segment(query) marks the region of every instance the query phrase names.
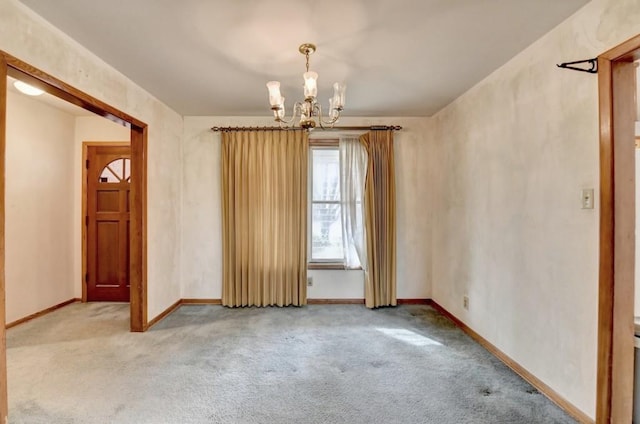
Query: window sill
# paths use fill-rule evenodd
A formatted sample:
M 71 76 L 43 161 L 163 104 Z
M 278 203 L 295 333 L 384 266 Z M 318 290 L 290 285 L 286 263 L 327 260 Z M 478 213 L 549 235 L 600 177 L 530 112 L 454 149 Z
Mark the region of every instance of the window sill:
M 310 262 L 307 266 L 307 270 L 336 270 L 353 271 L 362 270 L 362 267 L 354 268 L 346 268 L 344 264 L 340 263 L 322 262 Z

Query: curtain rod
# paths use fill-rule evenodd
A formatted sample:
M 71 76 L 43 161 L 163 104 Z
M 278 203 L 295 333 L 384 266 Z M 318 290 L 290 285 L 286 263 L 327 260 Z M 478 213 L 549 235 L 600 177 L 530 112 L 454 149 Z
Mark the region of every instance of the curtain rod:
M 321 131 L 343 131 L 366 130 L 385 130 L 398 131 L 403 129 L 402 126 L 393 125 L 389 126 L 385 125 L 375 125 L 371 126 L 349 126 L 325 128 L 317 127 L 308 131 L 312 132 Z M 291 127 L 266 127 L 268 126 L 260 127 L 221 127 L 215 126 L 210 129 L 215 132 L 238 131 L 272 131 L 281 130 L 285 131 L 294 130 L 301 130 L 301 128 Z

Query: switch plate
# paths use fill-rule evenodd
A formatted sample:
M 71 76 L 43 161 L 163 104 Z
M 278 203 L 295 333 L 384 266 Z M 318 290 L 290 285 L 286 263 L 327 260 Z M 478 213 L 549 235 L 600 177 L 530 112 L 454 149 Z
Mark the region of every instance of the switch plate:
M 582 209 L 594 209 L 594 191 L 593 187 L 588 189 L 582 189 L 581 201 L 582 205 Z

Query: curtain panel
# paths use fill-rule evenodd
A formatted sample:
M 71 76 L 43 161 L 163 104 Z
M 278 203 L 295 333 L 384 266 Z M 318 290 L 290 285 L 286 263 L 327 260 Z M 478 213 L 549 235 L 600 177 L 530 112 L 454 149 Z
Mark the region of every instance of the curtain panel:
M 306 304 L 307 254 L 307 216 L 308 134 L 303 131 L 247 131 L 222 132 L 223 279 L 222 304 L 230 307 L 253 306 L 300 306 Z
M 365 179 L 368 159 L 366 150 L 359 140 L 359 135 L 346 135 L 339 138 L 340 170 L 341 212 L 344 258 L 346 268 L 353 269 L 361 267 L 366 272 L 367 264 L 364 228 L 364 197 Z
M 360 141 L 367 151 L 368 157 L 365 185 L 365 220 L 367 255 L 368 265 L 365 272 L 365 303 L 367 307 L 372 308 L 387 306 L 393 306 L 397 305 L 396 284 L 396 211 L 395 174 L 393 140 L 393 132 L 389 130 L 377 130 L 361 135 Z

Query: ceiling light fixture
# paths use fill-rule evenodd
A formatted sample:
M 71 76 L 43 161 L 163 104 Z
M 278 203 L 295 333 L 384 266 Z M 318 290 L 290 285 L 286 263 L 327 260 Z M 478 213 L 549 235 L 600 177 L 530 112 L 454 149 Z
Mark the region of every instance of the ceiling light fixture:
M 38 88 L 32 86 L 22 81 L 18 80 L 14 81 L 14 87 L 18 90 L 24 94 L 31 96 L 37 96 L 41 95 L 45 92 L 44 91 Z
M 280 92 L 280 82 L 276 81 L 271 81 L 266 84 L 269 92 L 269 99 L 275 119 L 281 126 L 284 124 L 292 124 L 299 115 L 299 125 L 301 128 L 308 129 L 314 128 L 318 125 L 323 128 L 327 126 L 331 127 L 337 122 L 344 107 L 346 84 L 337 82 L 333 84 L 334 92 L 333 96 L 329 101 L 329 111 L 327 120 L 323 117 L 322 110 L 316 99 L 317 93 L 317 83 L 318 73 L 309 70 L 309 56 L 316 51 L 316 45 L 309 43 L 304 43 L 299 48 L 299 52 L 306 56 L 306 71 L 303 75 L 304 83 L 304 101 L 294 103 L 291 119 L 285 120 L 285 99 Z M 318 122 L 316 123 L 315 117 L 318 117 Z

